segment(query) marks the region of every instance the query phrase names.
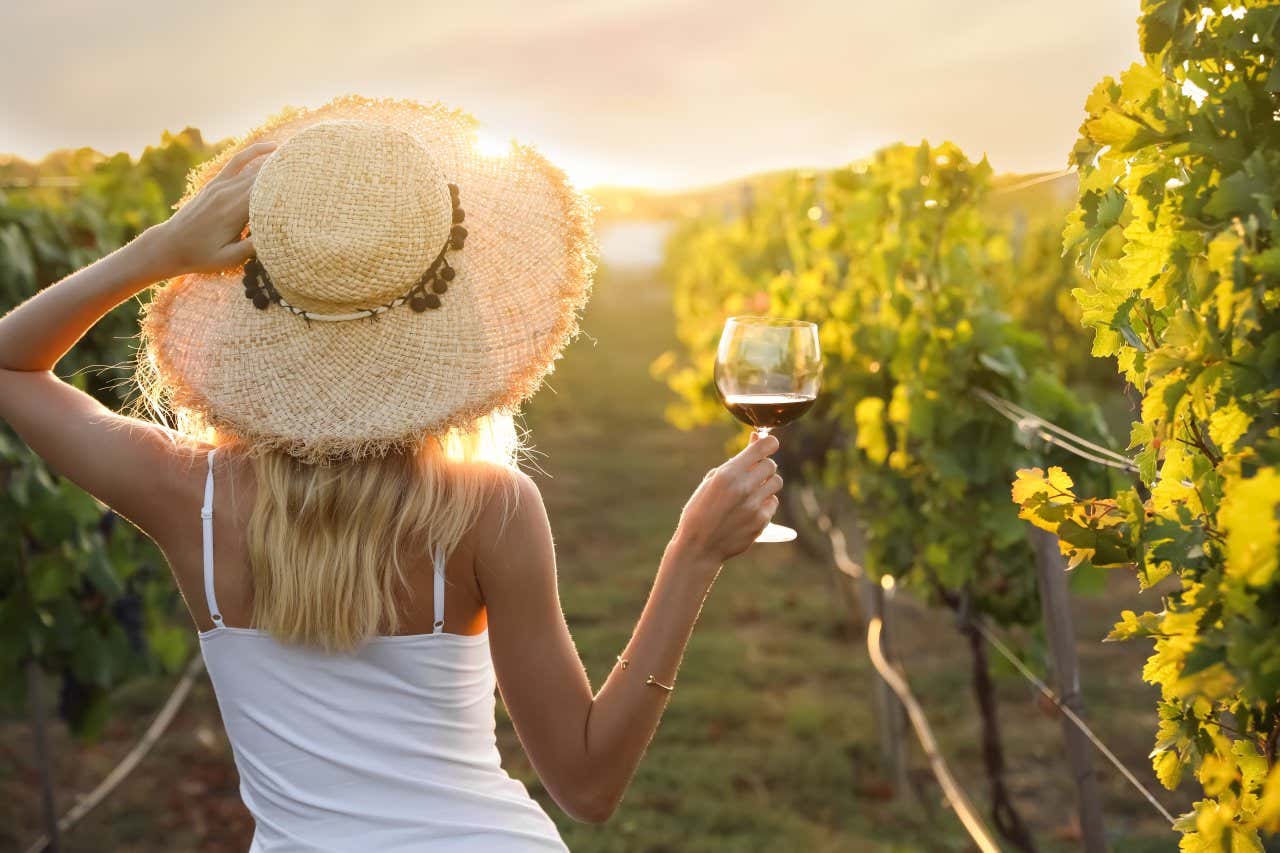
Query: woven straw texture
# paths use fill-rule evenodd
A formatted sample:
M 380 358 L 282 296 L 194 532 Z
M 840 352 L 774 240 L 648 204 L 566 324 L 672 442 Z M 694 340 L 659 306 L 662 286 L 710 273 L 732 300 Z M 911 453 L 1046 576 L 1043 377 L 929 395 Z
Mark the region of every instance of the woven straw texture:
M 513 410 L 535 392 L 578 327 L 578 314 L 589 294 L 594 252 L 589 208 L 558 170 L 529 147 L 514 145 L 505 157 L 483 157 L 476 151 L 474 119 L 439 105 L 345 97 L 314 110 L 286 110 L 192 173 L 188 200 L 237 152 L 260 139 L 282 145 L 263 165 L 251 195 L 251 225 L 258 254 L 284 299 L 307 310 L 342 312 L 388 301 L 411 287 L 446 241 L 452 219 L 446 182 L 457 183 L 468 234 L 464 248 L 448 256 L 457 273 L 438 309 L 417 313 L 402 305 L 373 319 L 310 323 L 277 306 L 257 310 L 242 292 L 240 268 L 216 275 L 186 275 L 158 289 L 144 314 L 139 383 L 169 409 L 256 449 L 281 449 L 309 462 L 377 455 L 414 446 L 425 436 L 467 426 L 496 409 Z

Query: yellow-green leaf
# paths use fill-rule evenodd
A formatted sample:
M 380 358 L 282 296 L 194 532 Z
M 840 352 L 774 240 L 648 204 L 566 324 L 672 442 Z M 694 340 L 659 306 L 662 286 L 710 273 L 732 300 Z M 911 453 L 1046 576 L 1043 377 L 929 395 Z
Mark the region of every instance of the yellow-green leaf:
M 877 397 L 865 397 L 857 403 L 855 409 L 855 420 L 857 428 L 856 446 L 864 451 L 871 460 L 882 465 L 890 452 L 885 430 L 884 420 L 885 400 Z
M 1227 538 L 1227 573 L 1254 587 L 1270 583 L 1277 570 L 1277 551 L 1280 547 L 1280 522 L 1277 518 L 1277 509 L 1280 504 L 1280 475 L 1274 467 L 1259 470 L 1253 478 L 1228 480 L 1218 518 Z
M 1250 417 L 1233 402 L 1213 412 L 1210 417 L 1209 424 L 1209 432 L 1211 440 L 1225 453 L 1231 453 L 1234 449 L 1236 442 L 1247 432 L 1250 425 Z

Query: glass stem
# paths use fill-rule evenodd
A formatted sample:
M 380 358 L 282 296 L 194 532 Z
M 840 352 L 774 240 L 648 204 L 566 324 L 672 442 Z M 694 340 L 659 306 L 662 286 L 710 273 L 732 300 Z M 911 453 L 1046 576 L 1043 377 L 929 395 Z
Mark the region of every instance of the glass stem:
M 757 439 L 762 439 L 766 437 L 770 434 L 771 428 L 769 427 L 756 427 L 753 431 Z

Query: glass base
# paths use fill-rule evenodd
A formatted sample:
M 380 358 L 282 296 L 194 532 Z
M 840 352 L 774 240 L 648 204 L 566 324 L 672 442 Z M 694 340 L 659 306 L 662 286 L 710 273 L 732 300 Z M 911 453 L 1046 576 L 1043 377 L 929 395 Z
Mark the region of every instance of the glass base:
M 761 543 L 780 543 L 792 541 L 797 538 L 797 532 L 792 528 L 772 523 L 769 523 L 754 541 Z

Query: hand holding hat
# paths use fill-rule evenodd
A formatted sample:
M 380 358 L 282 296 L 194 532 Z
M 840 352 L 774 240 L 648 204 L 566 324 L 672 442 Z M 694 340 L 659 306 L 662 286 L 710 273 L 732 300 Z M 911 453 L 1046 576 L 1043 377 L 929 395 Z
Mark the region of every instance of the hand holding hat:
M 169 219 L 156 228 L 160 236 L 158 256 L 163 267 L 159 274 L 160 279 L 191 273 L 213 273 L 241 265 L 254 254 L 253 240 L 243 235 L 248 218 L 250 193 L 257 175 L 267 156 L 278 147 L 275 142 L 259 142 L 245 148 L 227 162 L 215 177 Z

